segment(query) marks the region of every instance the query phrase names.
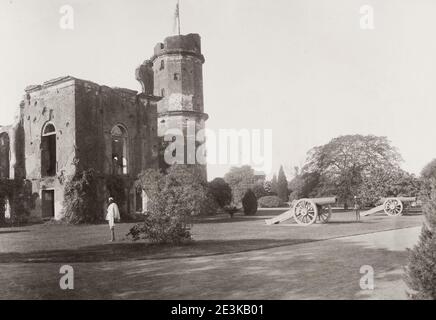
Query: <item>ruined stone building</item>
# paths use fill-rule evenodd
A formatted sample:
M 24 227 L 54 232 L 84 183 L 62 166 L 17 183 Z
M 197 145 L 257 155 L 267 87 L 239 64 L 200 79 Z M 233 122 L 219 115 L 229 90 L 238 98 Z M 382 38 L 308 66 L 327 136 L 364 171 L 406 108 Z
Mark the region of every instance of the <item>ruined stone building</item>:
M 0 127 L 0 178 L 23 179 L 29 181 L 35 202 L 31 209 L 31 216 L 38 218 L 51 218 L 60 219 L 63 215 L 63 206 L 65 179 L 79 170 L 91 168 L 104 174 L 118 175 L 125 181 L 127 201 L 122 210 L 129 213 L 146 211 L 146 195 L 136 188 L 135 182 L 139 173 L 148 168 L 159 168 L 162 164 L 161 154 L 162 138 L 167 130 L 173 128 L 185 129 L 187 121 L 194 121 L 197 131 L 204 128 L 208 116 L 204 113 L 202 69 L 204 58 L 201 52 L 201 43 L 199 34 L 190 34 L 169 37 L 155 46 L 153 56 L 138 67 L 135 78 L 142 84 L 142 92 L 119 88 L 113 88 L 68 76 L 47 81 L 40 85 L 32 85 L 27 87 L 22 101 L 19 107 L 19 117 L 13 126 Z M 206 173 L 205 166 L 198 165 L 199 169 Z

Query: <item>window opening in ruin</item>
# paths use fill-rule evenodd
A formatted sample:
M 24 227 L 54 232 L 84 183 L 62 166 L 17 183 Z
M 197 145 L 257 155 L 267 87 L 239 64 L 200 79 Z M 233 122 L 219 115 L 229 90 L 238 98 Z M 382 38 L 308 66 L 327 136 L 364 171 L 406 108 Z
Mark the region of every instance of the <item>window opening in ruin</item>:
M 128 148 L 127 150 L 128 138 L 127 131 L 124 127 L 120 125 L 116 125 L 111 131 L 112 143 L 112 166 L 113 174 L 121 175 L 124 174 L 128 174 Z
M 50 177 L 56 175 L 56 167 L 57 163 L 56 156 L 56 131 L 54 125 L 49 123 L 44 126 L 41 142 L 41 173 L 42 177 Z

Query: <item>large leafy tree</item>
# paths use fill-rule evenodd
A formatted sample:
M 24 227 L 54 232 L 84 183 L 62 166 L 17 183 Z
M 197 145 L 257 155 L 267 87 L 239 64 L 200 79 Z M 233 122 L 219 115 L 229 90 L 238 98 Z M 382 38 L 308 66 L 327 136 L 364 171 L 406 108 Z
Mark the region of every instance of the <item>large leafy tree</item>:
M 317 187 L 320 194 L 334 193 L 345 205 L 357 194 L 359 188 L 365 180 L 370 179 L 375 176 L 376 172 L 380 170 L 387 172 L 393 172 L 399 170 L 399 165 L 402 160 L 400 155 L 396 149 L 392 146 L 387 138 L 370 135 L 365 136 L 361 135 L 345 135 L 333 139 L 325 145 L 316 147 L 309 151 L 307 162 L 303 169 L 304 172 L 318 173 L 321 178 Z

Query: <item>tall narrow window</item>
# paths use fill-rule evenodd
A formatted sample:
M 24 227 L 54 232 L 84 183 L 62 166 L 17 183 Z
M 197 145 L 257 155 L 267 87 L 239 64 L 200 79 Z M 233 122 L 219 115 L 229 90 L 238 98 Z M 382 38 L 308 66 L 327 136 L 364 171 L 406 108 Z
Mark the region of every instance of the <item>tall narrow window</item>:
M 128 138 L 127 131 L 124 127 L 120 125 L 116 125 L 111 131 L 112 143 L 112 161 L 113 165 L 112 166 L 113 174 L 121 175 L 124 174 L 128 174 Z
M 41 143 L 41 173 L 42 177 L 56 176 L 56 168 L 57 164 L 56 155 L 56 131 L 54 125 L 48 122 L 43 129 Z
M 8 178 L 8 180 L 10 176 L 9 172 L 10 164 L 10 141 L 9 136 L 6 132 L 1 134 L 0 135 L 0 178 Z
M 163 60 L 161 60 L 160 66 L 160 70 L 164 70 L 165 66 L 165 61 Z
M 165 97 L 165 89 L 162 88 L 161 91 L 161 97 Z

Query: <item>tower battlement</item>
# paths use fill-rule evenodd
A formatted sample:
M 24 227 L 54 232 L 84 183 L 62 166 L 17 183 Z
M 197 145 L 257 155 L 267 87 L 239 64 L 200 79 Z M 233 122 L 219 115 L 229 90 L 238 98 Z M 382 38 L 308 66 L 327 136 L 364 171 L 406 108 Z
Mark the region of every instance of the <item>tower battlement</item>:
M 162 55 L 177 54 L 189 55 L 196 56 L 204 63 L 205 59 L 201 52 L 201 38 L 199 34 L 191 34 L 184 35 L 178 35 L 172 36 L 165 38 L 163 42 L 156 45 L 154 49 L 154 54 L 151 60 L 152 62 Z

